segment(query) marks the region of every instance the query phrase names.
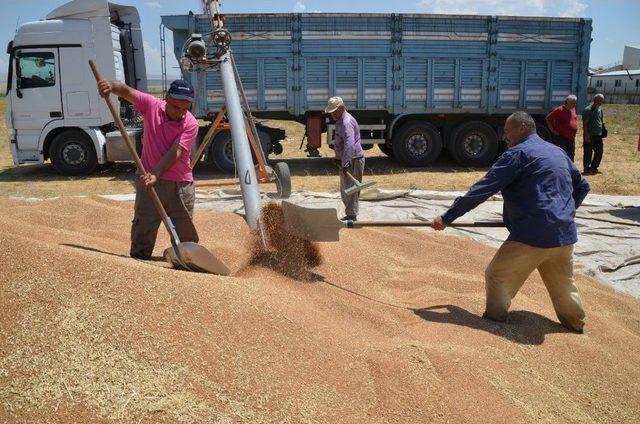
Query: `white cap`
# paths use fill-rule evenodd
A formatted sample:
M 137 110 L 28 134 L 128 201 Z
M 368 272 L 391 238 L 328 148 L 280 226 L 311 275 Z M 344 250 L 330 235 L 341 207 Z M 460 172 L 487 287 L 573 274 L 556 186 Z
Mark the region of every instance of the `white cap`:
M 340 106 L 344 106 L 344 103 L 342 98 L 337 96 L 335 97 L 331 97 L 328 101 L 327 107 L 325 109 L 325 113 L 331 113 L 337 110 Z

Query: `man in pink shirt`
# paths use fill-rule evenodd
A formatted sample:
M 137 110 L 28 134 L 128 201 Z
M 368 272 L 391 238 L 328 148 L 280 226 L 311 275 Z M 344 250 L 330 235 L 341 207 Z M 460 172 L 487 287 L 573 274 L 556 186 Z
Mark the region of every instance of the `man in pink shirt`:
M 164 100 L 136 90 L 119 81 L 111 81 L 103 79 L 98 82 L 98 88 L 100 95 L 106 98 L 112 93 L 134 105 L 144 119 L 141 159 L 145 169 L 145 174 L 140 176 L 137 184 L 134 216 L 131 229 L 131 257 L 148 260 L 152 254 L 161 220 L 148 193 L 149 187 L 154 187 L 174 225 L 181 241 L 198 242 L 198 235 L 192 223 L 195 194 L 192 171 L 190 165 L 190 152 L 198 132 L 198 121 L 189 111 L 195 98 L 194 88 L 187 81 L 177 80 L 172 83 Z

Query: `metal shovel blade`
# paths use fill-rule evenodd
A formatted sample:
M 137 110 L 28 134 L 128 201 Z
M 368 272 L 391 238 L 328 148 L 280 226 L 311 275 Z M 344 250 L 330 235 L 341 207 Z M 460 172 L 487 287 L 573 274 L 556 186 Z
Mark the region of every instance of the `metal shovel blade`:
M 285 223 L 289 232 L 296 236 L 306 240 L 317 241 L 339 241 L 339 230 L 344 227 L 343 223 L 338 219 L 336 210 L 332 208 L 306 208 L 283 200 L 282 205 Z
M 355 184 L 344 191 L 348 195 L 350 195 L 359 192 L 376 184 L 377 184 L 377 181 L 369 181 L 365 183 Z
M 216 274 L 217 275 L 227 276 L 231 273 L 228 267 L 224 264 L 210 252 L 205 248 L 194 242 L 181 242 L 177 245 L 178 253 L 188 270 L 199 272 Z M 173 246 L 164 250 L 165 260 L 170 263 L 176 268 L 184 268 L 183 263 L 176 257 Z

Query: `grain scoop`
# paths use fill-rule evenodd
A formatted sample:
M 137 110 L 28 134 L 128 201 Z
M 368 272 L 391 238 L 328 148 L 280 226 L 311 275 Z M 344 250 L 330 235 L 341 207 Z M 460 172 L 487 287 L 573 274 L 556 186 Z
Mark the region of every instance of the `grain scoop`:
M 168 248 L 165 252 L 165 259 L 174 267 L 182 268 L 190 271 L 201 272 L 223 275 L 229 275 L 231 270 L 205 248 L 193 242 L 181 242 L 170 218 L 167 214 L 156 192 L 154 187 L 150 187 L 149 193 L 154 205 L 171 237 L 172 248 Z M 140 173 L 145 174 L 145 169 L 129 137 L 119 116 L 110 100 L 111 99 L 105 98 L 107 104 L 115 122 L 118 127 L 130 153 Z M 93 60 L 89 60 L 89 64 L 97 82 L 103 79 Z

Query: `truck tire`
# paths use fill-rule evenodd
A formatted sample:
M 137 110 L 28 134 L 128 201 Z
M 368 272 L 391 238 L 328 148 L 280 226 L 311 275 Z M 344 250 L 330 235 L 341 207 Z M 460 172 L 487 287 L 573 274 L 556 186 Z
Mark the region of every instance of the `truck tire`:
M 391 144 L 392 143 L 380 143 L 382 144 L 378 144 L 379 149 L 387 156 L 391 158 L 394 158 L 393 148 Z
M 49 150 L 49 154 L 53 166 L 60 174 L 70 176 L 87 175 L 93 172 L 96 168 L 98 164 L 95 148 L 91 139 L 84 131 L 72 129 L 64 131 L 55 136 L 51 143 Z
M 261 146 L 267 160 L 269 155 L 273 152 L 273 147 L 271 137 L 269 133 L 261 129 L 257 129 L 258 134 L 260 141 Z M 257 163 L 255 156 L 252 149 L 252 154 L 254 157 L 254 163 L 258 164 Z
M 291 181 L 290 170 L 286 162 L 277 162 L 273 169 L 275 176 L 275 181 L 278 197 L 278 198 L 282 199 L 286 199 L 290 197 L 291 193 Z
M 442 149 L 442 139 L 438 131 L 433 125 L 426 123 L 416 123 L 405 124 L 396 134 L 392 143 L 394 156 L 398 161 L 406 165 L 416 167 L 429 165 L 435 162 L 438 158 Z
M 450 152 L 453 159 L 459 164 L 465 166 L 475 166 L 482 167 L 491 165 L 496 157 L 498 150 L 498 141 L 497 134 L 491 126 L 481 121 L 471 121 L 460 125 L 454 130 L 451 137 Z
M 235 162 L 233 152 L 233 145 L 231 135 L 229 131 L 221 131 L 214 139 L 210 147 L 211 151 L 211 157 L 213 162 L 219 170 L 226 174 L 233 174 L 235 171 Z
M 234 174 L 236 167 L 233 152 L 233 144 L 230 131 L 221 131 L 213 140 L 210 147 L 210 156 L 213 162 L 219 170 L 226 174 Z M 265 156 L 267 162 L 271 147 L 271 138 L 267 132 L 258 130 L 258 134 Z M 258 163 L 252 148 L 251 151 L 254 165 Z

